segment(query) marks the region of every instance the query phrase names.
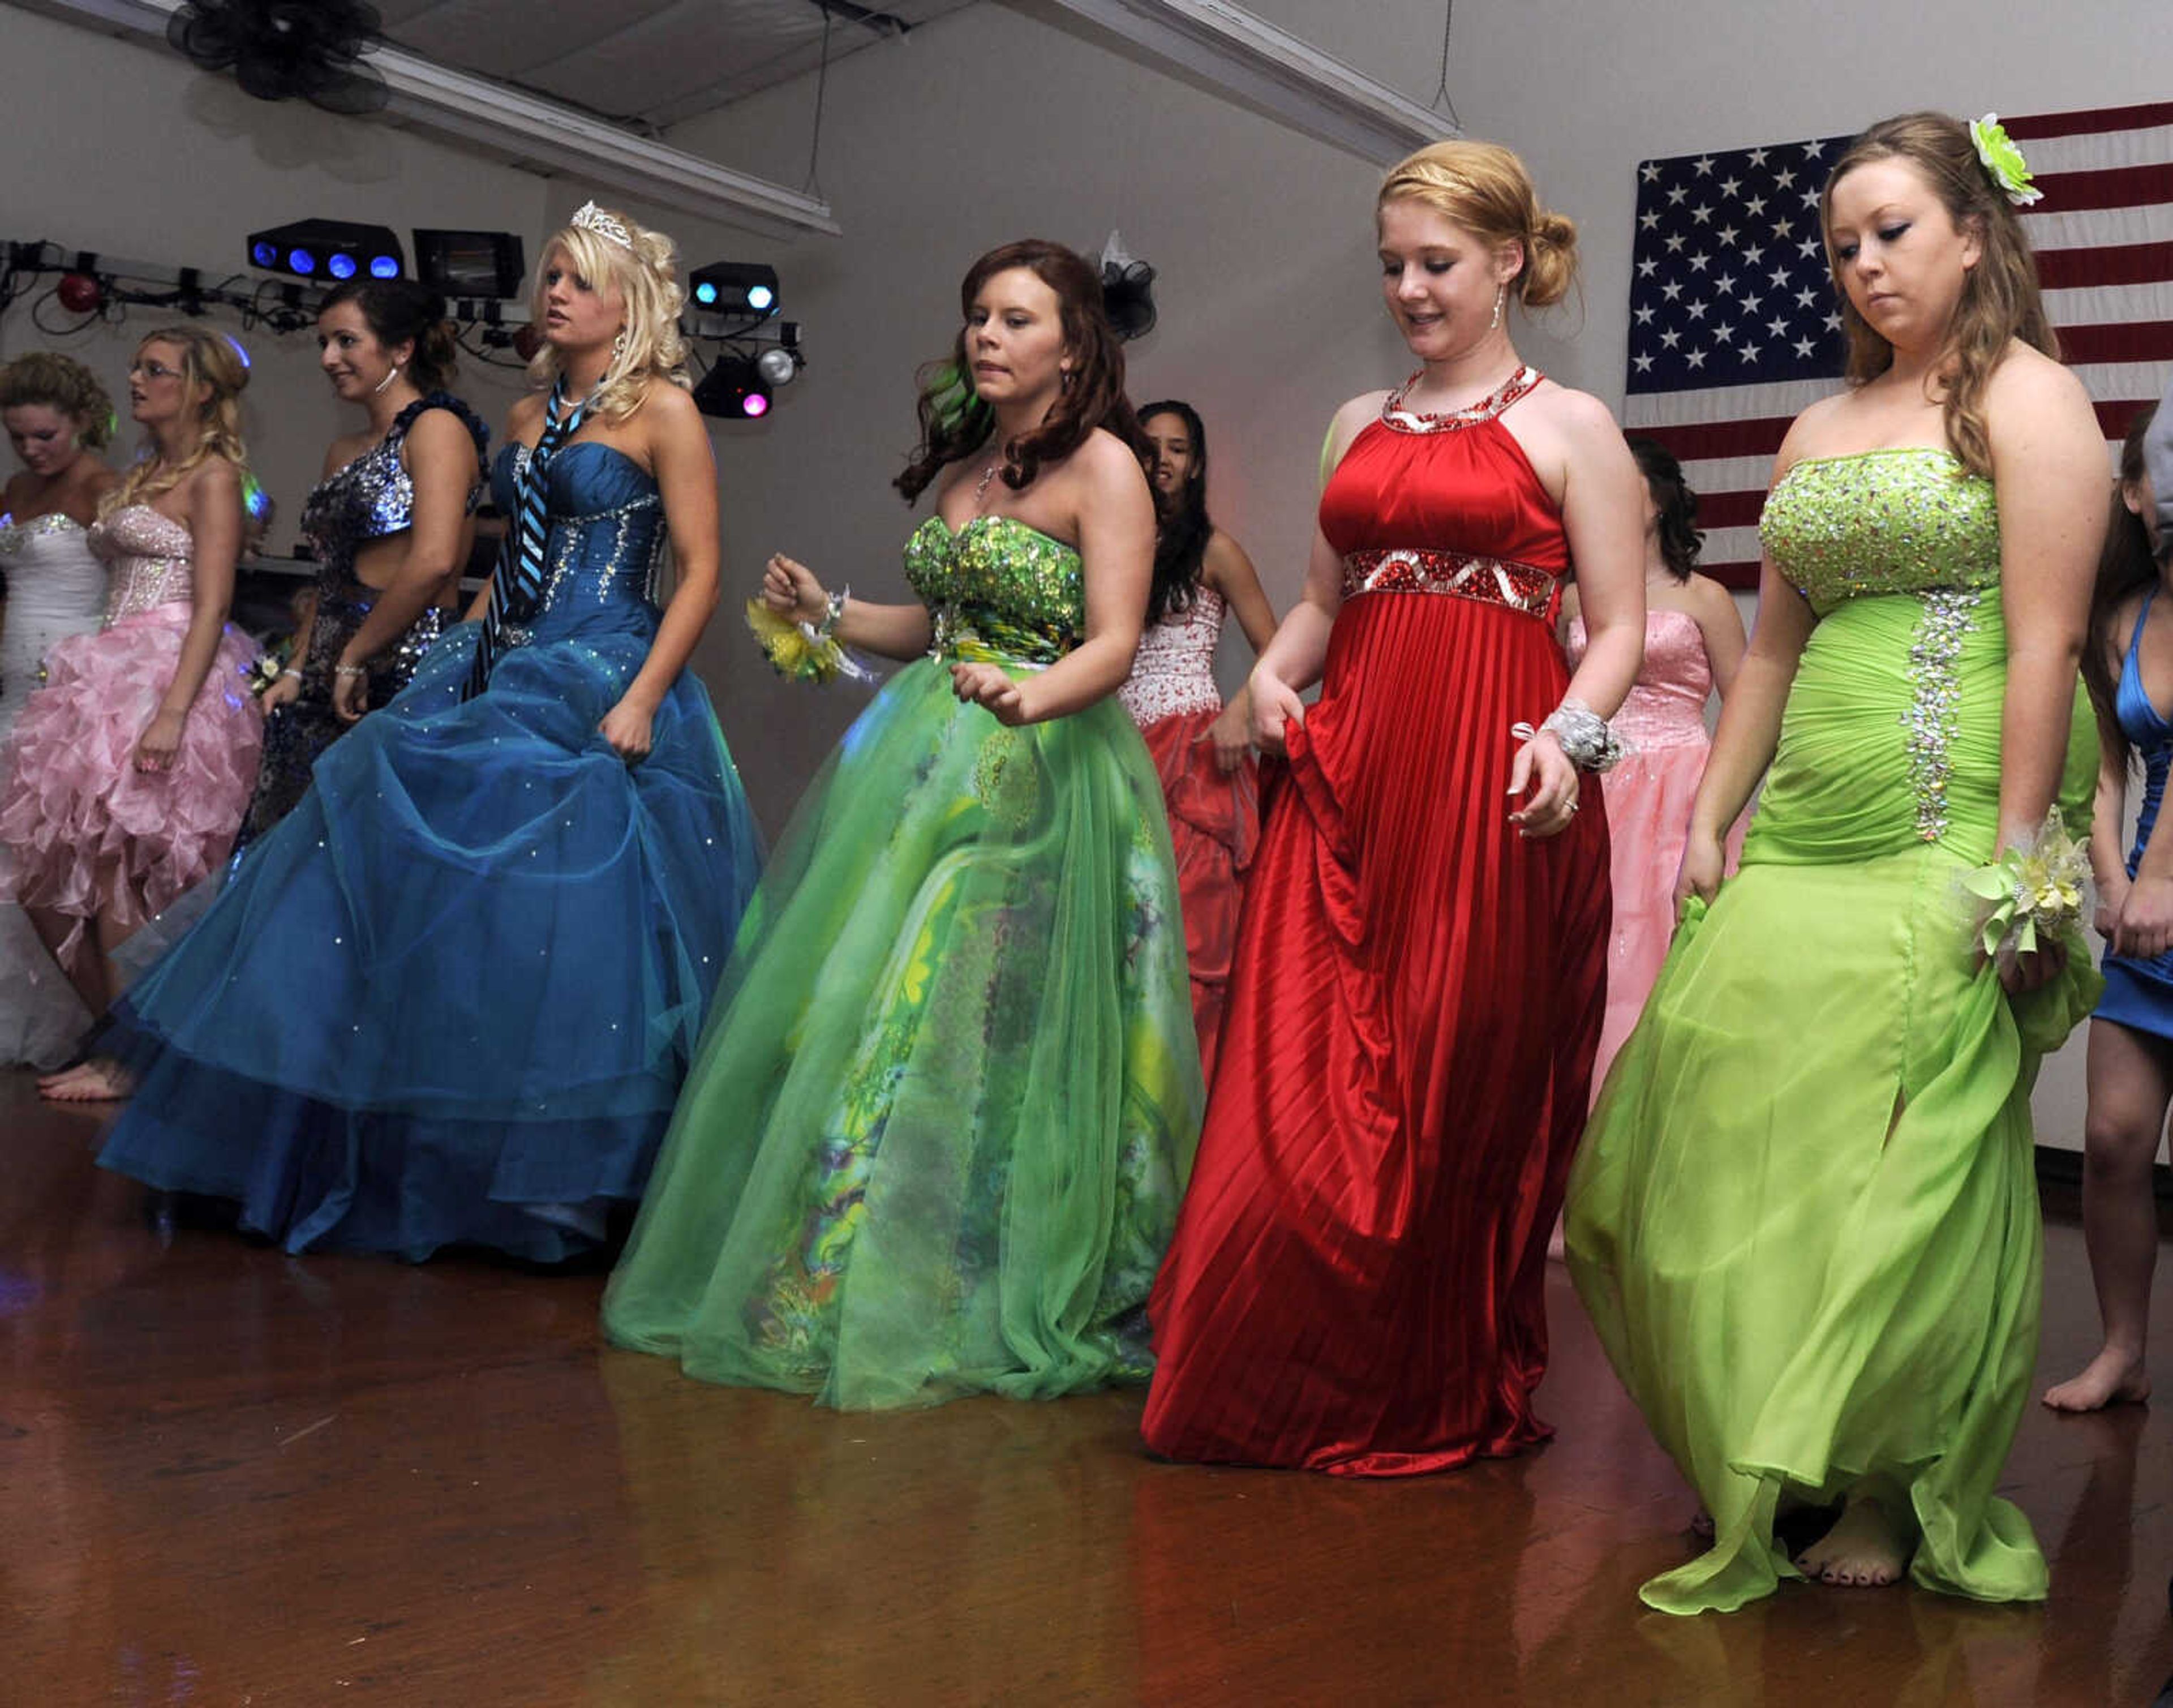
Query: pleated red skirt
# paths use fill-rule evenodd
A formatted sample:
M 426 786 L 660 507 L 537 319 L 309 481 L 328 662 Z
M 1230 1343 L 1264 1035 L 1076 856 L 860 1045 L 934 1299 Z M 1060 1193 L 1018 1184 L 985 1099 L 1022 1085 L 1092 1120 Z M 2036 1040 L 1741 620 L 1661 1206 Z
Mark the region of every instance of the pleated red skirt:
M 1515 1452 L 1550 1434 L 1529 1406 L 1546 1360 L 1545 1253 L 1586 1109 L 1591 1064 L 1603 1016 L 1610 907 L 1606 819 L 1591 777 L 1571 830 L 1547 842 L 1522 841 L 1508 819 L 1512 723 L 1540 720 L 1561 699 L 1567 672 L 1550 628 L 1534 615 L 1451 595 L 1374 591 L 1346 602 L 1332 633 L 1320 701 L 1291 737 L 1288 779 L 1276 789 L 1250 879 L 1204 1134 L 1179 1224 L 1151 1302 L 1157 1366 L 1142 1428 L 1148 1447 L 1169 1458 L 1306 1468 L 1353 1476 L 1413 1475 Z
M 1207 731 L 1220 714 L 1212 709 L 1162 717 L 1144 726 L 1141 732 L 1162 783 L 1176 862 L 1189 962 L 1192 1000 L 1205 1081 L 1211 1082 L 1238 929 L 1242 887 L 1257 846 L 1259 821 L 1259 766 L 1251 759 L 1230 773 L 1219 770 Z

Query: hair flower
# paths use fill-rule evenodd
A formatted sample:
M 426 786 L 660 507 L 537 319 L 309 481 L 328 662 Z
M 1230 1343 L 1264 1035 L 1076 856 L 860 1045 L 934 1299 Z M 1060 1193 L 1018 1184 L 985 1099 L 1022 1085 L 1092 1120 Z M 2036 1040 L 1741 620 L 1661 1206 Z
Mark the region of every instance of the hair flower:
M 2030 173 L 2022 153 L 1999 123 L 1996 112 L 1990 112 L 1971 122 L 1968 129 L 1980 160 L 1996 185 L 2014 206 L 2028 206 L 2041 200 L 2044 193 L 2034 186 Z

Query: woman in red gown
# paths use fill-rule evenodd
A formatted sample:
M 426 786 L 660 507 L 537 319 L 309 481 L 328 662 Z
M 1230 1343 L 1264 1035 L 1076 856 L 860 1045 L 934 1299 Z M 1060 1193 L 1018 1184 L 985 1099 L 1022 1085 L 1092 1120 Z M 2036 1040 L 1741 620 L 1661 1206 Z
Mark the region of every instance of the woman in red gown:
M 1159 1455 L 1381 1476 L 1420 1474 L 1517 1451 L 1548 1436 L 1529 1403 L 1545 1366 L 1544 1256 L 1580 1126 L 1604 1005 L 1610 898 L 1606 821 L 1588 775 L 1613 757 L 1606 726 L 1639 669 L 1643 627 L 1641 477 L 1606 408 L 1523 365 L 1509 340 L 1507 307 L 1559 301 L 1573 277 L 1574 227 L 1540 208 L 1523 164 L 1506 148 L 1459 140 L 1423 149 L 1388 174 L 1376 213 L 1388 308 L 1422 368 L 1393 394 L 1369 393 L 1338 412 L 1306 589 L 1250 680 L 1256 740 L 1289 759 L 1251 876 L 1218 1062 L 1193 1180 L 1151 1303 L 1157 1365 L 1142 1431 Z M 1561 580 L 1574 557 L 1590 644 L 1572 680 L 1551 629 Z

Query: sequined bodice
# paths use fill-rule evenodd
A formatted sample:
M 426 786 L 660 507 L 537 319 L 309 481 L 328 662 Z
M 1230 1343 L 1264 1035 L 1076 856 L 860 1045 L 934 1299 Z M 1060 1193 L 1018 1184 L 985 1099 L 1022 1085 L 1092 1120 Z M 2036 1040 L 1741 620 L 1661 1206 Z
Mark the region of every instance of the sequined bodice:
M 105 622 L 109 627 L 127 617 L 165 605 L 190 601 L 193 592 L 192 560 L 193 538 L 187 526 L 141 503 L 118 509 L 94 522 L 88 534 L 89 548 L 111 567 Z
M 1214 664 L 1227 606 L 1216 590 L 1199 584 L 1191 605 L 1144 628 L 1130 676 L 1119 690 L 1119 697 L 1136 723 L 1144 727 L 1168 716 L 1220 711 L 1222 702 L 1214 676 Z
M 1970 473 L 1948 450 L 1911 447 L 1801 461 L 1792 466 L 1770 494 L 1759 525 L 1761 543 L 1781 570 L 1822 616 L 1851 598 L 1867 595 L 1981 591 L 1998 584 L 2000 538 L 1992 482 Z
M 0 568 L 7 575 L 7 630 L 32 619 L 50 617 L 72 622 L 87 613 L 94 619 L 103 610 L 107 578 L 105 565 L 89 549 L 87 529 L 66 514 L 52 513 L 19 524 L 0 514 Z
M 544 551 L 544 588 L 537 614 L 526 626 L 507 631 L 510 644 L 519 644 L 539 631 L 557 634 L 600 617 L 623 616 L 630 606 L 653 612 L 650 602 L 655 568 L 667 530 L 656 481 L 626 454 L 598 441 L 576 441 L 557 452 L 545 474 L 547 533 Z M 508 444 L 493 461 L 493 486 L 498 504 L 510 516 L 515 510 L 514 479 L 530 454 L 530 446 Z
M 434 392 L 400 412 L 384 439 L 339 468 L 311 491 L 303 509 L 299 531 L 321 566 L 320 581 L 336 585 L 353 579 L 353 562 L 363 543 L 403 531 L 412 525 L 414 494 L 412 479 L 402 461 L 402 447 L 414 421 L 429 409 L 443 408 L 455 412 L 476 440 L 479 458 L 487 445 L 488 432 L 461 401 L 445 392 Z M 472 512 L 481 494 L 480 483 L 468 498 Z
M 1634 749 L 1706 744 L 1708 740 L 1702 715 L 1714 681 L 1701 628 L 1690 613 L 1677 610 L 1648 609 L 1646 626 L 1644 660 L 1634 685 L 1612 723 Z M 1581 617 L 1572 620 L 1567 649 L 1572 671 L 1583 656 L 1588 641 Z
M 933 650 L 940 654 L 990 657 L 1037 665 L 1049 664 L 1079 645 L 1086 633 L 1083 568 L 1078 551 L 1009 516 L 975 516 L 954 535 L 942 517 L 934 515 L 915 529 L 903 549 L 907 579 L 931 614 L 934 628 Z

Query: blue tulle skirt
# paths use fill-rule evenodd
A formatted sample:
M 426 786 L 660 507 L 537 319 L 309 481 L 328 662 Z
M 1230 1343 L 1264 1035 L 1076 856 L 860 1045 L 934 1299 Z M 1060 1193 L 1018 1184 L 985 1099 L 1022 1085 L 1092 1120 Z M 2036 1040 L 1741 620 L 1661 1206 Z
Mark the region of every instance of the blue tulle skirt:
M 105 1047 L 137 1074 L 138 1086 L 99 1160 L 156 1187 L 237 1200 L 244 1224 L 289 1248 L 381 1251 L 418 1259 L 445 1245 L 481 1244 L 532 1261 L 558 1261 L 595 1238 L 611 1205 L 640 1196 L 760 862 L 757 832 L 704 689 L 682 676 L 654 718 L 652 752 L 629 766 L 597 730 L 647 654 L 646 624 L 538 641 L 504 654 L 484 695 L 460 702 L 476 630 L 450 631 L 426 658 L 408 689 L 326 752 L 303 801 L 249 854 L 217 901 L 120 1003 Z

